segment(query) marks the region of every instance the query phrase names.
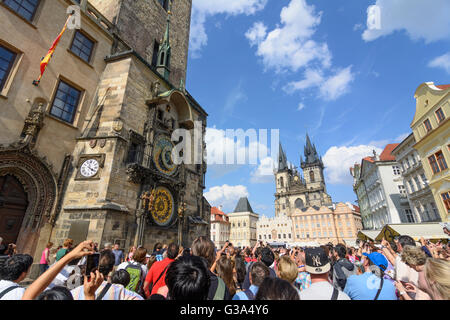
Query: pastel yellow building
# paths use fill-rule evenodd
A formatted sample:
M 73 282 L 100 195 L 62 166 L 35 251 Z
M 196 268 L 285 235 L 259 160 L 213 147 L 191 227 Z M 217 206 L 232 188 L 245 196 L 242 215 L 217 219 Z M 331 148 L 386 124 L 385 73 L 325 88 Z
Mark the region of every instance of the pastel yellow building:
M 415 92 L 416 106 L 416 111 L 411 126 L 415 137 L 416 143 L 413 147 L 417 150 L 423 162 L 423 167 L 435 200 L 439 212 L 443 221 L 448 221 L 450 212 L 450 172 L 448 165 L 450 158 L 450 85 L 436 85 L 432 82 L 427 82 L 420 85 Z

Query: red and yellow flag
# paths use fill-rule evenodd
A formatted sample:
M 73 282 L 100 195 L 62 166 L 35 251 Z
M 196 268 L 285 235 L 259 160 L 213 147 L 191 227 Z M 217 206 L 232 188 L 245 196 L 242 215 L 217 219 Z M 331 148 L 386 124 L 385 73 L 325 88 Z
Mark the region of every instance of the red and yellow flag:
M 68 18 L 62 30 L 58 36 L 54 41 L 51 47 L 45 57 L 41 60 L 40 65 L 40 69 L 41 73 L 38 79 L 39 80 L 34 80 L 33 83 L 36 86 L 38 86 L 47 66 L 50 61 L 57 46 L 60 40 L 66 29 L 72 15 L 71 13 Z

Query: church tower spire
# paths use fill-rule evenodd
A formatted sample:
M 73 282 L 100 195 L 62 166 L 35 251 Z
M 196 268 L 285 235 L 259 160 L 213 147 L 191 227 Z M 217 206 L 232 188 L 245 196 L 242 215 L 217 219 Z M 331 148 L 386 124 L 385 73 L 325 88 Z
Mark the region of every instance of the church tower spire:
M 166 29 L 163 40 L 159 48 L 158 55 L 157 69 L 158 73 L 162 75 L 164 79 L 169 80 L 170 70 L 171 47 L 170 44 L 170 17 L 172 14 L 171 9 L 172 11 L 172 0 L 169 0 L 169 6 L 167 14 L 167 22 Z
M 279 145 L 278 168 L 278 172 L 288 169 L 287 160 L 287 158 L 283 150 L 281 143 Z

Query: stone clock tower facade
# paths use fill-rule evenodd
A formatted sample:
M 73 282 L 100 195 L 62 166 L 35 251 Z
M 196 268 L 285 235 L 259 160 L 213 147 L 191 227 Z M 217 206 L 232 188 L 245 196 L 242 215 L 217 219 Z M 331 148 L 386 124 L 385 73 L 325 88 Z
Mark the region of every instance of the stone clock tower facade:
M 203 159 L 207 113 L 184 88 L 187 63 L 191 9 L 191 0 L 164 1 L 152 0 L 148 1 L 92 1 L 99 11 L 115 24 L 116 36 L 122 40 L 115 43 L 115 52 L 105 59 L 106 65 L 97 88 L 95 97 L 85 121 L 84 129 L 76 144 L 72 157 L 71 169 L 64 192 L 62 203 L 51 238 L 54 243 L 59 244 L 67 237 L 77 242 L 89 238 L 102 245 L 108 242 L 119 243 L 121 248 L 125 249 L 132 245 L 143 245 L 150 251 L 157 242 L 178 242 L 184 246 L 190 245 L 197 235 L 209 235 L 210 207 L 203 195 L 205 184 L 206 163 Z M 179 129 L 185 130 L 192 142 L 193 157 L 177 164 L 172 157 L 172 148 L 183 140 L 172 141 L 172 134 Z
M 324 176 L 324 166 L 321 158 L 318 154 L 315 145 L 312 144 L 308 134 L 306 137 L 306 144 L 304 148 L 304 154 L 305 160 L 301 155 L 300 160 L 300 165 L 303 172 L 303 176 L 293 165 L 289 166 L 286 155 L 281 145 L 279 147 L 278 168 L 275 174 L 276 185 L 275 202 L 275 211 L 276 217 L 285 215 L 291 217 L 296 209 L 305 210 L 309 207 L 314 207 L 331 206 L 332 202 L 331 197 L 327 194 Z

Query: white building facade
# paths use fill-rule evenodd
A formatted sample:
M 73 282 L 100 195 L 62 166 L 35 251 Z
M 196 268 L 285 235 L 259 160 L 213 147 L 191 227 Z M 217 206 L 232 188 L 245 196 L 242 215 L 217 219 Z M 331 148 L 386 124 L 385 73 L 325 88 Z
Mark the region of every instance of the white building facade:
M 215 243 L 216 248 L 221 249 L 225 245 L 226 241 L 230 239 L 230 226 L 229 217 L 225 213 L 221 211 L 221 208 L 213 207 L 211 209 L 211 240 Z
M 285 243 L 292 243 L 294 240 L 292 225 L 292 219 L 285 214 L 279 214 L 281 215 L 271 218 L 263 216 L 258 220 L 257 225 L 257 237 L 258 241 Z
M 400 167 L 391 152 L 399 144 L 390 144 L 385 147 L 383 152 L 378 156 L 374 150 L 374 156 L 364 158 L 359 166 L 358 163 L 350 170 L 354 178 L 354 190 L 357 195 L 364 227 L 366 229 L 381 229 L 385 224 L 392 223 L 408 223 L 407 216 L 411 211 L 408 201 L 403 191 L 403 180 L 401 173 Z
M 252 247 L 256 244 L 257 240 L 257 224 L 259 217 L 258 213 L 254 213 L 247 198 L 245 197 L 240 199 L 234 211 L 234 212 L 228 214 L 230 225 L 231 223 L 230 232 L 230 241 L 234 247 L 246 248 L 244 247 Z
M 418 223 L 423 222 L 436 222 L 441 220 L 436 204 L 422 165 L 422 161 L 418 153 L 413 147 L 416 142 L 412 132 L 408 137 L 403 140 L 392 152 L 400 166 L 403 179 L 403 187 L 401 187 L 401 192 L 409 202 L 410 208 L 406 215 L 407 222 L 414 222 Z

